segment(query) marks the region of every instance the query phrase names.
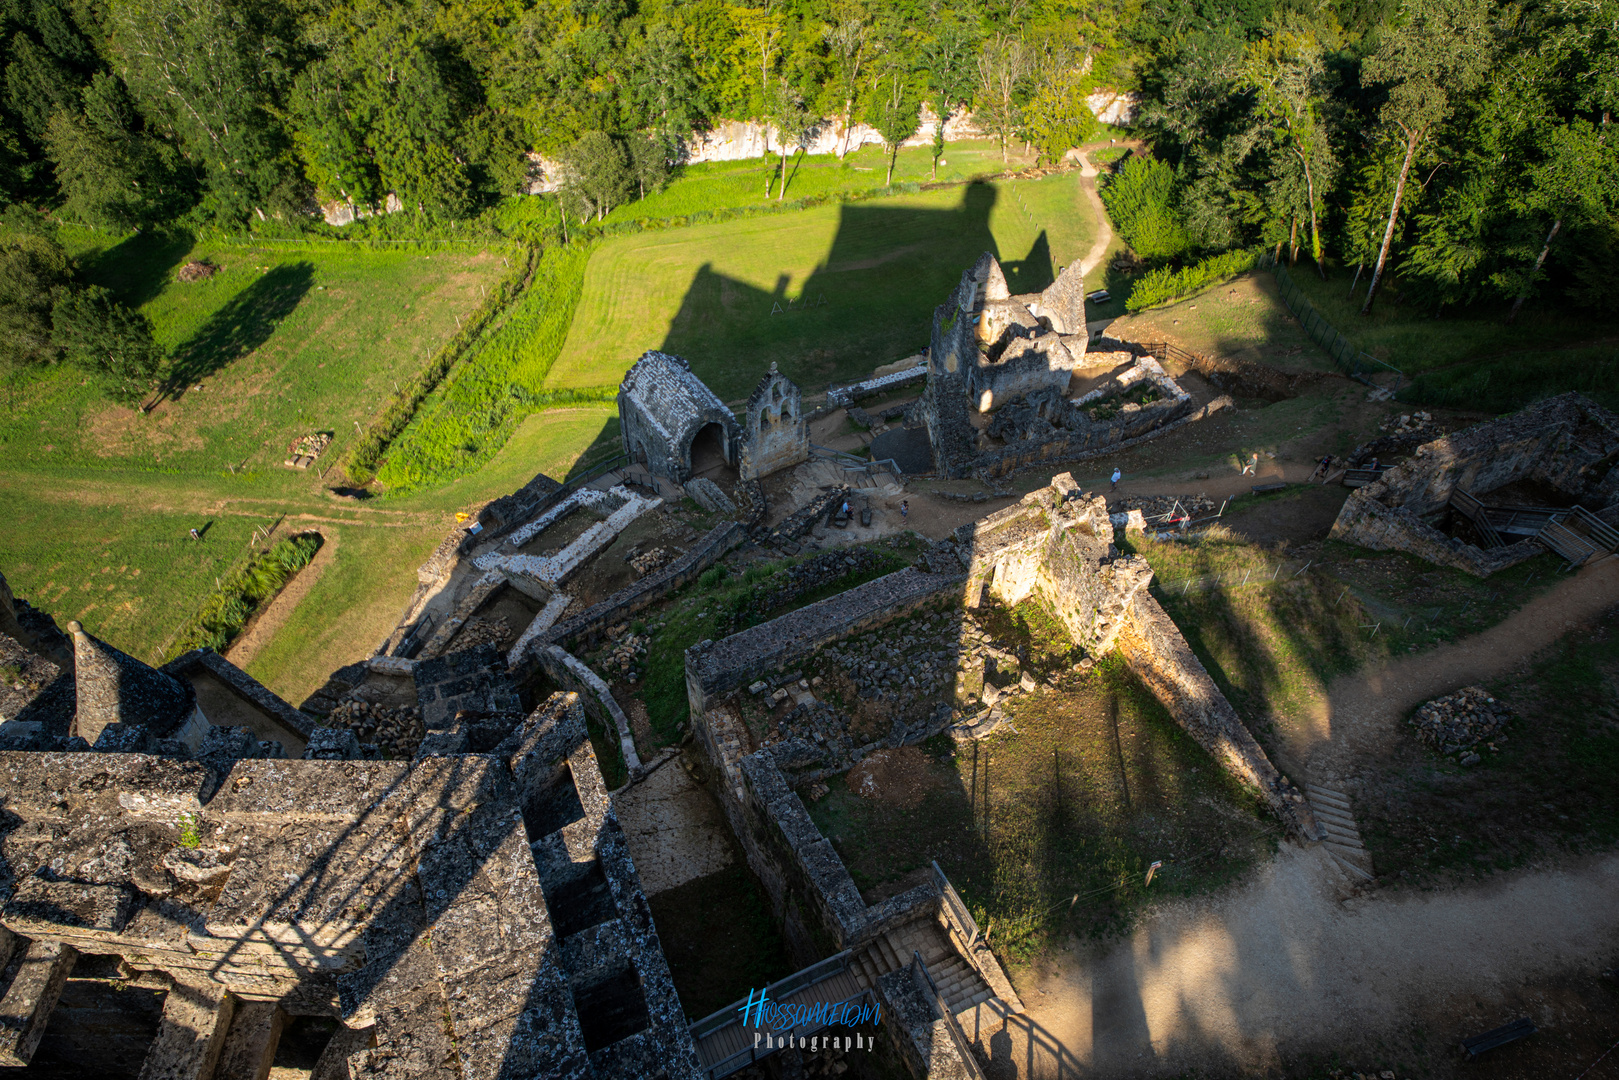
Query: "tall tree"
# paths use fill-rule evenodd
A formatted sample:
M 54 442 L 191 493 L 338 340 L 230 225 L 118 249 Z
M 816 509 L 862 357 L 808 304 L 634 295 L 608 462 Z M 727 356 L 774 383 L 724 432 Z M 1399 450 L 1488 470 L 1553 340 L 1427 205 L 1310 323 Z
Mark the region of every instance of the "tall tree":
M 819 120 L 807 106 L 798 92 L 784 79 L 777 79 L 771 84 L 767 116 L 770 123 L 775 127 L 780 154 L 781 182 L 777 197 L 778 201 L 783 201 L 789 178 L 788 167 L 789 154 L 802 149 L 810 129 Z M 767 199 L 771 180 L 767 174 L 766 193 Z
M 837 155 L 841 159 L 846 153 L 855 102 L 867 61 L 871 32 L 863 8 L 852 3 L 835 13 L 833 21 L 823 27 L 823 36 L 830 53 L 838 96 L 842 98 L 841 130 Z
M 74 74 L 61 61 L 23 32 L 17 32 L 10 41 L 11 62 L 5 68 L 6 94 L 11 111 L 22 121 L 24 129 L 33 140 L 42 141 L 50 118 L 59 111 L 77 111 L 79 84 Z
M 914 77 L 908 72 L 898 69 L 890 69 L 876 80 L 875 92 L 868 117 L 882 136 L 889 153 L 885 186 L 891 186 L 897 155 L 904 141 L 914 134 L 919 126 L 921 101 Z
M 626 151 L 619 142 L 603 132 L 589 132 L 582 136 L 564 155 L 562 165 L 562 195 L 565 206 L 583 221 L 594 216 L 599 222 L 616 206 L 628 201 L 635 183 Z
M 84 92 L 84 111 L 59 111 L 50 119 L 46 134 L 47 149 L 68 213 L 88 222 L 117 230 L 135 228 L 168 217 L 184 200 L 176 173 L 177 159 L 171 147 L 140 130 L 141 120 L 118 77 L 98 72 Z
M 1325 280 L 1320 219 L 1322 195 L 1331 188 L 1337 167 L 1325 114 L 1332 85 L 1321 46 L 1312 30 L 1306 27 L 1281 29 L 1250 44 L 1242 76 L 1255 94 L 1257 110 L 1270 126 L 1273 139 L 1282 150 L 1296 160 L 1304 178 L 1309 219 L 1312 255 L 1320 276 Z
M 137 399 L 152 385 L 164 354 L 154 340 L 148 317 L 117 302 L 105 287 L 90 285 L 84 288 L 64 291 L 52 309 L 52 343 L 61 349 L 67 360 L 98 376 L 115 399 L 127 401 Z
M 933 142 L 933 178 L 937 179 L 937 165 L 946 147 L 946 125 L 955 107 L 971 99 L 975 80 L 976 38 L 969 23 L 952 7 L 935 7 L 930 13 L 935 23 L 934 33 L 924 41 L 921 54 L 927 70 L 929 91 L 932 96 L 932 107 L 937 119 Z
M 161 117 L 188 155 L 206 168 L 206 206 L 212 215 L 231 222 L 298 210 L 305 198 L 281 122 L 280 95 L 291 73 L 291 46 L 287 11 L 273 5 L 254 5 L 245 0 L 111 0 L 108 19 L 122 77 L 148 117 Z
M 56 296 L 70 281 L 70 267 L 66 254 L 47 229 L 27 220 L 33 213 L 21 207 L 8 208 L 5 225 L 0 227 L 0 368 L 17 368 L 51 362 L 58 354 L 51 335 L 51 312 Z
M 1388 97 L 1380 112 L 1381 123 L 1398 131 L 1405 142 L 1403 157 L 1394 191 L 1388 220 L 1361 314 L 1369 315 L 1384 273 L 1411 167 L 1433 130 L 1451 114 L 1453 97 L 1471 91 L 1483 78 L 1490 60 L 1491 30 L 1489 0 L 1404 0 L 1398 21 L 1384 33 L 1378 49 L 1362 66 L 1362 81 L 1369 87 L 1388 85 Z
M 1008 159 L 1007 142 L 1018 127 L 1020 117 L 1016 99 L 1021 83 L 1033 70 L 1035 57 L 1020 35 L 1003 29 L 985 41 L 977 57 L 978 83 L 978 102 L 990 133 L 999 140 L 1004 164 Z

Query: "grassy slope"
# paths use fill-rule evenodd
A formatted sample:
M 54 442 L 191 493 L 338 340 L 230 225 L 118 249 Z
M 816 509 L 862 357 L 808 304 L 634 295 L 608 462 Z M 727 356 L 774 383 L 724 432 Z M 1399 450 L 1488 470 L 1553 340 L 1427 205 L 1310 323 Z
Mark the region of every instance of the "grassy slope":
M 136 655 L 151 659 L 221 575 L 246 557 L 252 530 L 283 520 L 276 535 L 318 526 L 338 543 L 332 568 L 311 596 L 330 596 L 289 622 L 282 653 L 298 652 L 315 626 L 328 627 L 339 644 L 323 654 L 302 654 L 327 668 L 373 649 L 372 625 L 386 608 L 388 625 L 415 582 L 410 571 L 450 526 L 449 510 L 511 490 L 518 462 L 495 474 L 498 491 L 467 483 L 424 502 L 385 511 L 336 502 L 322 492 L 316 476 L 281 468 L 288 440 L 323 427 L 339 436 L 326 461 L 340 453 L 345 430 L 366 418 L 394 377 L 415 369 L 501 270 L 498 256 L 474 252 L 376 252 L 325 245 L 275 246 L 173 243 L 151 236 L 110 243 L 98 234 L 65 231 L 64 238 L 90 278 L 113 288 L 152 317 L 158 338 L 175 351 L 186 384 L 206 387 L 162 404 L 149 416 L 111 406 L 65 368 L 10 388 L 10 407 L 1 414 L 0 547 L 11 588 L 63 620 L 77 618 Z M 224 269 L 209 281 L 185 285 L 173 282 L 173 267 L 191 258 L 207 259 Z M 297 695 L 277 682 L 278 662 L 271 655 L 256 665 L 277 689 Z M 588 423 L 567 426 L 568 436 L 589 443 Z M 188 540 L 188 529 L 207 527 L 203 544 Z
M 340 442 L 369 416 L 397 380 L 414 371 L 455 328 L 454 315 L 476 305 L 480 287 L 497 280 L 500 257 L 482 252 L 369 251 L 334 245 L 305 245 L 165 244 L 140 236 L 109 247 L 96 246 L 99 234 L 63 232 L 88 279 L 108 284 L 152 318 L 157 338 L 173 355 L 168 375 L 182 390 L 149 414 L 113 405 L 65 366 L 14 388 L 0 425 L 0 443 L 10 469 L 68 462 L 100 468 L 114 464 L 189 471 L 279 465 L 291 440 L 312 430 L 332 430 Z M 207 259 L 224 269 L 209 280 L 184 285 L 173 280 L 173 267 L 188 259 Z
M 979 253 L 993 248 L 1008 266 L 1014 290 L 1037 289 L 1050 282 L 1055 264 L 1066 264 L 1088 249 L 1094 224 L 1080 202 L 1077 173 L 1042 179 L 958 187 L 794 214 L 634 235 L 603 242 L 587 268 L 585 290 L 567 342 L 546 383 L 551 389 L 611 385 L 646 349 L 667 348 L 687 357 L 701 376 L 727 401 L 745 396 L 772 360 L 802 385 L 813 387 L 860 374 L 926 346 L 931 313 Z

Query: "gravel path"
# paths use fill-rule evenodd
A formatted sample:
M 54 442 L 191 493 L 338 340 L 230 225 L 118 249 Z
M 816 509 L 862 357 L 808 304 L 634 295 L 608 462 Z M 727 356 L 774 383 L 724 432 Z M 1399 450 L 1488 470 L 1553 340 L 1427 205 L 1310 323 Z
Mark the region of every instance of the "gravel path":
M 1619 854 L 1610 853 L 1581 863 L 1496 876 L 1475 887 L 1432 893 L 1382 891 L 1340 902 L 1341 874 L 1321 851 L 1287 844 L 1258 875 L 1225 895 L 1164 903 L 1127 938 L 1096 954 L 1078 949 L 1062 953 L 1045 970 L 1021 974 L 1018 988 L 1029 1012 L 1008 1024 L 988 1015 L 968 1029 L 991 1056 L 994 1076 L 1049 1077 L 1171 1075 L 1190 1067 L 1258 1069 L 1274 1066 L 1282 1053 L 1365 1047 L 1394 1039 L 1426 1019 L 1434 1038 L 1451 1039 L 1454 1012 L 1465 1001 L 1476 1011 L 1532 978 L 1609 965 L 1619 944 Z M 1408 709 L 1426 699 L 1512 671 L 1570 630 L 1619 604 L 1619 559 L 1576 573 L 1493 628 L 1467 639 L 1335 681 L 1312 724 L 1314 744 L 1300 749 L 1313 780 L 1345 776 L 1362 755 L 1379 753 Z

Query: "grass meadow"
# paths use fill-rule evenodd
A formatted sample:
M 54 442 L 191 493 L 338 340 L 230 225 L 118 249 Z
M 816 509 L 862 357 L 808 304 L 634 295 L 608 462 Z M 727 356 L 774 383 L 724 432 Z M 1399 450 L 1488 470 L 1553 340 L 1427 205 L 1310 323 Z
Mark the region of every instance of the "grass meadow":
M 601 242 L 585 271 L 583 293 L 565 343 L 545 382 L 548 390 L 614 387 L 634 360 L 648 349 L 666 349 L 688 358 L 696 372 L 726 401 L 744 398 L 772 361 L 808 390 L 868 373 L 874 367 L 917 352 L 927 344 L 932 312 L 981 252 L 993 250 L 1006 266 L 1013 291 L 1038 290 L 1051 281 L 1057 268 L 1087 251 L 1096 226 L 1081 198 L 1077 172 L 1031 180 L 973 184 L 780 215 L 616 237 Z
M 769 201 L 776 201 L 780 192 L 780 156 L 770 158 L 696 164 L 681 167 L 674 182 L 660 192 L 616 208 L 606 218 L 606 224 L 676 217 L 713 210 L 765 204 L 765 176 L 774 177 Z M 883 188 L 887 174 L 888 154 L 880 147 L 871 144 L 849 153 L 841 161 L 831 155 L 789 157 L 786 201 L 821 195 L 853 194 Z M 970 140 L 947 144 L 943 162 L 933 176 L 931 147 L 901 148 L 895 167 L 892 183 L 955 183 L 1023 167 L 1034 160 L 1015 146 L 1009 148 L 1008 161 L 1003 164 L 998 144 L 990 140 Z

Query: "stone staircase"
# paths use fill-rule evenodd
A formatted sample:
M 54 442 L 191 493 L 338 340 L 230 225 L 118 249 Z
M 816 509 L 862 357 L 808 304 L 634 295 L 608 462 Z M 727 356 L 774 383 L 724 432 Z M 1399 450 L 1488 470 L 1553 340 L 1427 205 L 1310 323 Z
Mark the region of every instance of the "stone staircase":
M 1323 784 L 1307 784 L 1305 790 L 1306 798 L 1317 821 L 1325 828 L 1327 835 L 1324 846 L 1329 854 L 1357 884 L 1369 883 L 1373 877 L 1372 859 L 1366 850 L 1354 821 L 1348 797 L 1339 789 Z
M 974 967 L 951 946 L 943 931 L 930 921 L 920 920 L 882 934 L 854 956 L 851 968 L 863 987 L 872 987 L 881 975 L 910 965 L 916 952 L 920 952 L 930 974 L 953 1014 L 959 1014 L 993 999 L 993 992 Z

